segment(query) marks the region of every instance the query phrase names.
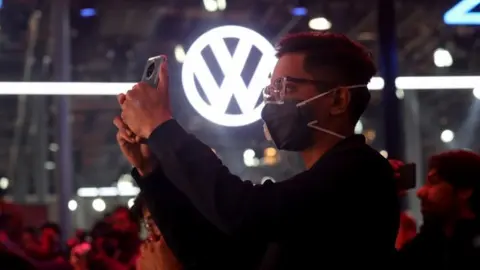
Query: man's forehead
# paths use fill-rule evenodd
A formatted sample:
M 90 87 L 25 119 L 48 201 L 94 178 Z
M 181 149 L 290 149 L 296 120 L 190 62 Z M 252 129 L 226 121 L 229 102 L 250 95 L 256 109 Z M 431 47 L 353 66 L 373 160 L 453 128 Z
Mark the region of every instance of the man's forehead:
M 309 74 L 304 70 L 303 63 L 304 55 L 300 54 L 285 54 L 279 58 L 276 64 L 273 72 L 269 78 L 273 80 L 278 78 L 287 76 L 294 77 L 300 77 L 304 78 Z
M 271 81 L 275 80 L 281 77 L 291 77 L 309 79 L 326 81 L 337 82 L 340 80 L 339 75 L 335 68 L 327 65 L 324 66 L 318 65 L 313 72 L 311 69 L 310 72 L 305 70 L 304 59 L 305 61 L 305 55 L 301 53 L 290 53 L 286 54 L 279 58 L 273 72 L 270 77 Z

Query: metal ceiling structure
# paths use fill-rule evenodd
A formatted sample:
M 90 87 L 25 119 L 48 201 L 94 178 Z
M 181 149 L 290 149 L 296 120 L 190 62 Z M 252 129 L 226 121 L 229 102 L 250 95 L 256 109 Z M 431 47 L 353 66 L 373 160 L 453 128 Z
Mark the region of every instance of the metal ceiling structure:
M 307 17 L 295 19 L 289 14 L 296 1 L 284 0 L 227 0 L 227 8 L 224 12 L 210 13 L 205 11 L 201 0 L 162 1 L 144 0 L 102 0 L 96 1 L 74 0 L 72 6 L 72 65 L 74 81 L 103 81 L 108 82 L 137 81 L 142 71 L 145 59 L 150 55 L 167 54 L 172 60 L 174 47 L 179 43 L 186 48 L 203 32 L 217 25 L 232 24 L 248 26 L 272 40 L 287 32 L 308 30 L 308 16 L 324 16 L 332 22 L 332 31 L 344 33 L 368 46 L 376 56 L 377 50 L 376 13 L 375 1 L 338 0 L 334 1 L 310 1 L 307 5 L 309 13 Z M 480 28 L 446 26 L 441 17 L 457 1 L 423 1 L 399 0 L 397 10 L 399 61 L 400 75 L 474 75 L 480 72 Z M 50 77 L 50 27 L 47 1 L 4 0 L 5 4 L 0 13 L 0 81 L 48 81 Z M 76 178 L 79 186 L 109 185 L 130 168 L 122 158 L 115 141 L 115 129 L 110 122 L 119 111 L 115 98 L 109 97 L 91 97 L 80 96 L 72 98 L 72 117 Z M 55 143 L 55 109 L 52 97 L 32 97 L 0 96 L 0 145 L 0 173 L 7 174 L 12 165 L 32 166 L 35 149 L 31 147 L 29 134 L 35 133 L 38 128 L 35 123 L 39 105 L 46 113 L 48 143 Z M 458 129 L 468 116 L 470 106 L 474 100 L 470 91 L 424 91 L 418 94 L 421 110 L 418 115 L 425 124 L 421 141 L 427 153 L 441 148 L 438 132 L 444 128 Z M 172 97 L 177 116 L 186 127 L 220 150 L 228 145 L 237 148 L 264 145 L 261 124 L 255 124 L 240 130 L 229 130 L 213 125 L 196 114 L 180 91 Z M 381 110 L 379 106 L 379 93 L 375 92 L 371 107 L 367 113 L 364 126 L 378 131 L 376 146 L 381 148 Z M 455 62 L 452 67 L 445 69 L 435 67 L 432 56 L 435 49 L 440 47 L 449 49 Z M 179 76 L 181 65 L 171 66 L 173 85 L 175 90 L 180 90 Z M 98 15 L 86 18 L 80 16 L 80 8 L 96 8 Z M 18 144 L 17 152 L 29 153 L 13 164 L 12 148 Z M 473 141 L 470 148 L 474 149 L 480 146 Z M 52 154 L 47 154 L 47 159 L 53 158 Z

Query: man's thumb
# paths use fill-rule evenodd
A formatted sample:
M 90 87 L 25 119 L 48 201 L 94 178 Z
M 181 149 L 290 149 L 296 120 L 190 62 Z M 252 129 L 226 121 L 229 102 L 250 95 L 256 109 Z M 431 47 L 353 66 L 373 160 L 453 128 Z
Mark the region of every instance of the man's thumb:
M 168 77 L 169 79 L 168 70 L 168 63 L 167 58 L 168 57 L 164 56 L 165 60 L 162 64 L 161 67 L 159 74 L 159 77 L 158 90 L 163 91 L 167 91 L 168 89 Z

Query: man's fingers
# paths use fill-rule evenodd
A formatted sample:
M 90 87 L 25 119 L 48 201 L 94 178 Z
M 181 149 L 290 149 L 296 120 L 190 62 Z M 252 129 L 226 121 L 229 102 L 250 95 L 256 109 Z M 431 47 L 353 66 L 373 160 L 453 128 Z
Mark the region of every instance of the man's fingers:
M 119 116 L 116 116 L 114 119 L 113 124 L 114 122 L 114 124 L 119 130 L 128 128 L 127 126 Z
M 121 118 L 117 116 L 114 120 L 113 122 L 116 127 L 118 128 L 117 139 L 119 142 L 122 141 L 126 141 L 130 143 L 135 143 L 135 136 L 132 136 L 133 134 L 128 127 L 122 120 Z
M 117 100 L 120 105 L 121 105 L 125 102 L 126 98 L 126 95 L 122 93 L 123 94 L 119 94 L 117 97 Z
M 136 143 L 136 141 L 135 136 L 128 135 L 126 131 L 126 129 L 119 129 L 116 135 L 116 137 L 117 141 L 121 144 L 129 143 L 131 144 Z
M 165 61 L 162 63 L 161 68 L 159 74 L 159 78 L 158 89 L 156 90 L 163 91 L 168 91 L 169 76 L 168 71 L 168 63 L 166 55 L 165 57 Z
M 136 84 L 131 90 L 127 91 L 126 96 L 126 101 L 129 101 L 134 99 L 135 93 L 135 89 L 139 88 L 138 87 Z M 122 105 L 123 105 L 126 103 L 124 102 Z
M 127 135 L 126 132 L 119 130 L 117 133 L 117 140 L 120 144 L 131 143 L 136 143 L 134 138 L 131 138 L 133 137 Z
M 135 135 L 134 138 L 135 138 L 135 142 L 141 144 L 147 144 L 147 139 L 145 139 Z

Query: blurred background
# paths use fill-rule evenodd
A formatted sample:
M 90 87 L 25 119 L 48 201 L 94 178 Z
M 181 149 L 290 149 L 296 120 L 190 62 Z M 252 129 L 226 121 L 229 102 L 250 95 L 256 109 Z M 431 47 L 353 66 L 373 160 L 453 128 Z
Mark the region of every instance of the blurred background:
M 273 43 L 286 33 L 312 30 L 342 32 L 370 48 L 379 65 L 380 60 L 377 1 L 334 0 L 322 1 L 260 0 L 71 0 L 68 15 L 56 19 L 55 0 L 0 0 L 0 81 L 5 82 L 69 80 L 73 82 L 134 82 L 139 80 L 148 57 L 165 53 L 169 58 L 175 116 L 182 125 L 212 147 L 231 170 L 243 178 L 259 183 L 268 178 L 279 182 L 304 168 L 297 155 L 276 151 L 264 138 L 261 120 L 243 127 L 226 127 L 215 124 L 204 118 L 189 103 L 182 88 L 181 69 L 189 47 L 202 34 L 215 27 L 226 25 L 238 25 L 252 29 Z M 120 112 L 115 97 L 110 95 L 70 95 L 68 110 L 59 106 L 59 96 L 39 95 L 1 95 L 0 100 L 0 187 L 6 199 L 24 206 L 26 212 L 46 215 L 49 220 L 58 220 L 59 207 L 67 203 L 74 227 L 86 227 L 117 205 L 131 205 L 138 190 L 129 175 L 131 168 L 121 154 L 115 140 L 116 131 L 111 119 Z M 398 61 L 398 76 L 476 76 L 480 70 L 480 27 L 473 25 L 451 25 L 445 23 L 444 14 L 462 0 L 401 0 L 396 3 L 396 30 Z M 480 89 L 474 91 L 475 79 L 463 77 L 446 85 L 468 81 L 467 86 L 437 89 L 419 83 L 419 89 L 397 89 L 404 130 L 401 135 L 405 142 L 405 160 L 417 162 L 419 179 L 423 179 L 425 167 L 422 161 L 432 154 L 450 148 L 465 148 L 479 151 L 480 141 L 473 136 L 479 131 Z M 387 156 L 384 137 L 386 121 L 381 104 L 381 91 L 372 91 L 372 99 L 369 109 L 356 127 L 356 132 L 364 134 L 370 144 Z M 58 57 L 58 31 L 65 31 L 70 43 L 71 59 L 65 60 L 61 66 L 70 74 L 62 76 L 61 71 L 55 70 L 53 58 Z M 61 145 L 59 132 L 64 117 L 71 126 L 71 170 L 65 155 L 58 155 Z M 60 166 L 68 166 L 67 171 L 71 171 L 71 185 L 62 188 L 59 184 L 65 173 L 60 173 Z M 0 83 L 0 93 L 8 92 L 7 84 Z M 479 1 L 463 1 L 475 6 Z

